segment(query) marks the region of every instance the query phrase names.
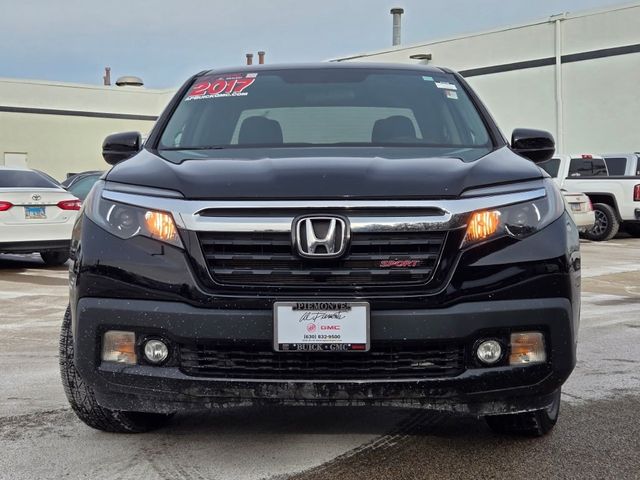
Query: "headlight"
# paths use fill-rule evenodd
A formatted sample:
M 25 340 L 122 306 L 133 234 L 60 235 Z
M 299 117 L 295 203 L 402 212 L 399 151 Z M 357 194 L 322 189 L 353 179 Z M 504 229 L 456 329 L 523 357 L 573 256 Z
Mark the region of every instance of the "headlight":
M 84 206 L 84 212 L 88 218 L 110 233 L 122 239 L 128 239 L 140 235 L 161 241 L 178 247 L 183 248 L 174 220 L 170 213 L 115 202 L 102 198 L 103 184 L 95 186 L 85 201 Z
M 493 209 L 474 212 L 468 220 L 466 234 L 462 243 L 462 247 L 504 236 L 521 239 L 534 234 L 560 217 L 564 210 L 564 202 L 561 194 L 554 182 L 549 179 L 545 179 L 546 196 L 534 200 Z

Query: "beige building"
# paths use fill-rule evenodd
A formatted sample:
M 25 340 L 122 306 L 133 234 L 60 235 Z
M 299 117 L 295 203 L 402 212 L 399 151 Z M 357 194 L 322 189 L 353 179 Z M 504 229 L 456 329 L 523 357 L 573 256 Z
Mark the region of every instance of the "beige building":
M 10 79 L 0 79 L 0 165 L 20 165 L 41 170 L 60 180 L 64 179 L 69 172 L 106 169 L 107 165 L 101 157 L 101 145 L 104 138 L 110 133 L 133 130 L 146 134 L 152 127 L 155 120 L 173 94 L 174 90 L 152 90 L 141 87 L 88 85 L 54 82 Z
M 336 59 L 335 61 L 426 63 L 450 67 L 462 73 L 487 105 L 508 138 L 515 127 L 545 128 L 555 134 L 559 153 L 640 151 L 640 1 L 631 4 L 594 11 L 562 14 L 525 24 L 414 45 L 397 47 Z

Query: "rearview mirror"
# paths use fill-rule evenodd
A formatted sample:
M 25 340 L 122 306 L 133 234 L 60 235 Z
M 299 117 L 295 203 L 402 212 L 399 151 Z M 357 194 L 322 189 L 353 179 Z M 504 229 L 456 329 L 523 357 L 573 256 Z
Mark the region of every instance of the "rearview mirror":
M 140 151 L 142 143 L 140 132 L 125 132 L 123 133 L 118 133 L 107 136 L 104 141 L 102 147 L 102 154 L 105 161 L 110 165 L 114 165 L 133 156 Z
M 511 142 L 511 147 L 514 152 L 536 163 L 540 163 L 548 160 L 552 158 L 555 151 L 555 142 L 551 133 L 542 130 L 526 129 L 520 128 L 513 131 Z

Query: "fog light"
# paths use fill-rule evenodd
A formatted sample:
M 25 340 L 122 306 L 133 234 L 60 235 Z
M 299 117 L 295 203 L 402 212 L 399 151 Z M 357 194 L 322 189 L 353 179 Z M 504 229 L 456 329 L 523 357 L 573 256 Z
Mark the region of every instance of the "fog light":
M 476 355 L 479 360 L 483 363 L 490 365 L 495 363 L 499 361 L 502 356 L 502 346 L 498 341 L 494 340 L 488 340 L 482 342 L 477 346 L 476 351 Z
M 122 363 L 133 364 L 137 362 L 135 350 L 135 333 L 127 331 L 106 331 L 103 337 L 102 360 Z
M 167 345 L 161 340 L 156 339 L 152 339 L 145 342 L 144 347 L 144 353 L 146 360 L 150 362 L 150 363 L 159 364 L 165 361 L 168 357 L 169 353 L 169 349 Z
M 509 360 L 509 365 L 521 365 L 543 363 L 546 361 L 546 352 L 545 348 L 544 337 L 541 332 L 520 332 L 518 333 L 512 333 L 510 342 L 511 350 Z

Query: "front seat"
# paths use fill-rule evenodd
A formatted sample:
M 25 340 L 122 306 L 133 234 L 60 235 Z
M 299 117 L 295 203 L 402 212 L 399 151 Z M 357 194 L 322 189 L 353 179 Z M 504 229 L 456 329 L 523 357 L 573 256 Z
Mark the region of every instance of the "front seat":
M 414 142 L 417 140 L 416 131 L 412 122 L 409 118 L 401 115 L 395 115 L 387 118 L 376 121 L 373 127 L 371 139 L 372 143 L 385 143 L 408 142 Z
M 283 136 L 281 127 L 278 121 L 259 116 L 247 117 L 243 122 L 239 131 L 238 142 L 239 145 L 248 144 L 283 144 Z

